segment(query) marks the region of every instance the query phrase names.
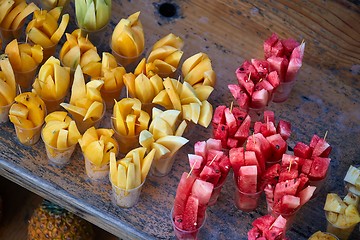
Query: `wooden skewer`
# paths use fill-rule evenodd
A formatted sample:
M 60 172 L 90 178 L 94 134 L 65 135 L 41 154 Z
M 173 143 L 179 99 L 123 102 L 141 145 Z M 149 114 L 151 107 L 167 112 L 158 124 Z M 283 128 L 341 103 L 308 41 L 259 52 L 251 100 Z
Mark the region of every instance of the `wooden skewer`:
M 251 71 L 250 73 L 246 82 L 249 82 L 251 77 Z
M 187 177 L 188 178 L 191 174 L 194 168 L 197 161 L 197 158 L 194 163 L 191 168 L 191 169 L 188 174 Z
M 290 164 L 288 170 L 288 172 L 290 172 L 292 164 L 292 160 L 290 160 Z
M 328 132 L 328 131 L 326 131 L 323 139 L 324 139 L 325 142 Z
M 230 113 L 232 113 L 233 107 L 233 102 L 232 100 L 230 107 Z
M 217 157 L 219 155 L 216 154 L 210 163 L 209 166 L 211 166 L 211 165 Z

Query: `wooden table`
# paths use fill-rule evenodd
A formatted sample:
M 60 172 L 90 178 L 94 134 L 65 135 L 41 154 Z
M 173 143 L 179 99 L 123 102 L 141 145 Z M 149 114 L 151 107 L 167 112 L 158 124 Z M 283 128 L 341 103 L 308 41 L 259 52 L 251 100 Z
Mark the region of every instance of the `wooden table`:
M 327 192 L 345 193 L 344 185 L 342 180 L 350 164 L 359 164 L 360 123 L 360 10 L 358 1 L 247 1 L 169 1 L 174 7 L 175 13 L 174 17 L 163 17 L 158 11 L 163 1 L 113 1 L 113 14 L 111 22 L 98 48 L 99 52 L 109 51 L 108 40 L 111 30 L 120 19 L 136 11 L 140 10 L 148 48 L 159 38 L 171 32 L 182 37 L 185 41 L 183 60 L 200 51 L 206 52 L 212 60 L 218 79 L 216 89 L 211 96 L 211 101 L 215 107 L 221 104 L 229 105 L 233 99 L 227 88 L 227 84 L 236 82 L 234 71 L 245 59 L 263 58 L 262 42 L 275 31 L 281 38 L 293 37 L 300 41 L 304 39 L 306 43 L 304 63 L 290 98 L 286 102 L 279 104 L 271 103 L 268 108 L 274 111 L 278 120 L 282 118 L 292 123 L 293 132 L 289 142 L 291 147 L 298 141 L 309 142 L 313 134 L 323 135 L 328 131 L 327 139 L 333 148 L 331 155 L 331 175 L 320 195 L 302 208 L 288 234 L 289 239 L 306 239 L 317 230 L 326 230 L 326 220 L 322 209 Z M 41 141 L 32 147 L 24 147 L 18 143 L 12 123 L 0 125 L 0 174 L 5 177 L 43 197 L 55 202 L 111 233 L 123 238 L 158 239 L 174 238 L 169 216 L 178 182 L 182 172 L 188 171 L 187 153 L 193 153 L 193 144 L 197 141 L 206 139 L 211 136 L 211 129 L 197 127 L 191 136 L 190 142 L 180 151 L 170 175 L 160 178 L 152 177 L 146 181 L 138 204 L 129 210 L 115 207 L 111 201 L 111 188 L 109 182 L 95 183 L 88 180 L 84 171 L 83 158 L 78 147 L 70 164 L 61 169 L 49 166 L 45 153 L 44 145 Z M 251 213 L 244 213 L 236 209 L 233 203 L 234 186 L 230 176 L 215 207 L 209 207 L 206 224 L 201 234 L 201 239 L 246 239 L 246 234 L 255 218 L 266 214 L 265 200 L 261 201 L 259 209 Z M 68 11 L 72 14 L 72 24 L 67 30 L 72 31 L 74 27 L 73 3 Z M 360 239 L 358 227 L 352 235 L 354 239 Z

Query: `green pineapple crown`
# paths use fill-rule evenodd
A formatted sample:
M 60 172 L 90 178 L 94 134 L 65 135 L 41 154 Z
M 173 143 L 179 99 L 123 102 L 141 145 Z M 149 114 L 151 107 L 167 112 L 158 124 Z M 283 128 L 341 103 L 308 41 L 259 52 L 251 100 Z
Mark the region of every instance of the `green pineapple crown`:
M 58 215 L 64 214 L 68 212 L 67 210 L 48 200 L 44 199 L 41 206 L 43 209 L 55 214 Z

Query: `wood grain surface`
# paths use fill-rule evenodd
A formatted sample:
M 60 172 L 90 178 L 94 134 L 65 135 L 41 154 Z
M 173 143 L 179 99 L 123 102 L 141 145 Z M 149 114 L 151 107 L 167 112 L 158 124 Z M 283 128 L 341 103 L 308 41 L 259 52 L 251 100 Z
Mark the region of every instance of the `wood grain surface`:
M 290 146 L 293 147 L 297 141 L 309 142 L 314 133 L 323 136 L 328 130 L 327 141 L 333 146 L 330 176 L 319 196 L 307 204 L 300 210 L 292 227 L 286 235 L 291 239 L 305 239 L 318 230 L 326 231 L 326 222 L 323 207 L 327 192 L 345 193 L 343 178 L 350 164 L 359 164 L 360 119 L 360 8 L 357 1 L 324 0 L 302 1 L 211 1 L 199 0 L 167 1 L 175 6 L 177 12 L 174 17 L 165 17 L 158 13 L 159 6 L 166 1 L 150 1 L 131 0 L 127 1 L 113 1 L 113 15 L 104 35 L 99 38 L 98 51 L 110 51 L 108 40 L 112 30 L 120 19 L 140 10 L 140 18 L 144 27 L 147 49 L 163 36 L 171 32 L 183 38 L 185 42 L 183 59 L 201 51 L 207 53 L 211 59 L 218 78 L 216 87 L 210 98 L 214 107 L 224 104 L 229 106 L 233 99 L 227 88 L 227 84 L 236 83 L 235 70 L 244 60 L 254 58 L 263 58 L 262 42 L 275 31 L 282 39 L 290 37 L 306 42 L 304 62 L 290 98 L 282 104 L 271 103 L 268 108 L 274 111 L 277 119 L 284 119 L 292 123 L 293 132 L 290 138 Z M 0 125 L 0 174 L 43 197 L 55 202 L 111 233 L 123 238 L 162 239 L 173 239 L 174 235 L 169 216 L 181 173 L 188 170 L 187 153 L 193 153 L 193 146 L 196 141 L 205 140 L 211 136 L 211 128 L 207 129 L 197 126 L 189 137 L 190 141 L 177 156 L 173 169 L 167 177 L 151 177 L 146 180 L 139 203 L 134 208 L 124 209 L 116 207 L 111 201 L 111 188 L 109 182 L 92 182 L 86 177 L 82 155 L 78 147 L 70 164 L 61 169 L 49 165 L 45 153 L 44 145 L 41 141 L 32 147 L 24 147 L 17 141 L 14 129 L 11 123 Z M 265 199 L 261 200 L 259 208 L 255 212 L 245 213 L 237 210 L 233 203 L 234 184 L 229 176 L 216 206 L 209 207 L 207 220 L 199 239 L 245 239 L 252 222 L 257 217 L 266 214 Z M 68 33 L 75 29 L 73 3 L 67 11 L 72 15 L 72 25 L 68 27 Z M 356 226 L 351 239 L 360 239 L 359 230 Z M 108 126 L 108 116 L 101 124 Z

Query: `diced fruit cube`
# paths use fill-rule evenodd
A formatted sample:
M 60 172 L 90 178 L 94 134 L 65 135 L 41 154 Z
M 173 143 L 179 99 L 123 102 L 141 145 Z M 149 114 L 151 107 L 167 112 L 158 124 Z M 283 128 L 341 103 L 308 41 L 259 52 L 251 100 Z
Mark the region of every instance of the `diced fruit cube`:
M 257 180 L 258 174 L 257 167 L 255 166 L 241 166 L 239 170 L 238 186 L 240 190 L 241 191 L 247 193 L 253 193 L 257 192 Z
M 212 183 L 204 181 L 200 179 L 196 179 L 192 187 L 191 196 L 195 196 L 198 200 L 199 201 L 199 205 L 207 205 L 210 199 L 214 186 Z
M 283 137 L 285 141 L 290 137 L 291 133 L 291 123 L 287 121 L 283 120 L 279 120 L 278 124 L 276 130 L 277 128 L 277 133 L 278 133 Z
M 350 192 L 344 197 L 343 202 L 346 203 L 348 205 L 352 204 L 353 205 L 358 206 L 359 202 L 359 198 L 358 196 L 353 194 Z
M 326 199 L 325 203 L 324 208 L 325 211 L 329 211 L 338 213 L 342 214 L 344 213 L 347 206 L 337 194 L 333 193 L 328 193 Z
M 298 157 L 305 158 L 310 158 L 311 156 L 311 151 L 312 151 L 309 145 L 306 144 L 301 142 L 297 142 L 295 146 L 294 147 L 294 155 Z
M 327 158 L 315 157 L 311 166 L 311 167 L 309 175 L 310 178 L 315 180 L 324 179 L 327 173 L 330 163 L 330 158 Z
M 230 149 L 229 154 L 229 159 L 235 175 L 236 177 L 239 171 L 240 167 L 245 165 L 245 152 L 243 147 L 237 147 L 239 148 L 234 148 Z

